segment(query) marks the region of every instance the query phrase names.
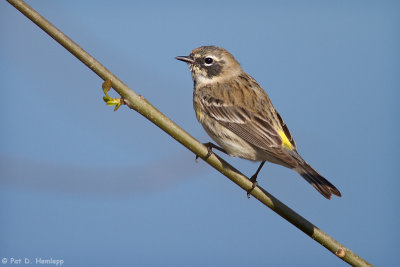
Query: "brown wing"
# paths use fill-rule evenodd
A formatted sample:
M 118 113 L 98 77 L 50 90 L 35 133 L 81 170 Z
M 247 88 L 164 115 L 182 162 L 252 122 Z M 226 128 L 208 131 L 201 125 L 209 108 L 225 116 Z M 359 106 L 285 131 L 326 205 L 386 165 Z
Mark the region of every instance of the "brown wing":
M 207 115 L 218 121 L 222 125 L 252 145 L 262 150 L 290 166 L 296 167 L 297 163 L 282 147 L 282 140 L 278 133 L 274 128 L 270 122 L 253 114 L 248 110 L 246 108 L 228 105 L 222 102 L 221 100 L 210 97 L 206 97 L 201 100 L 202 104 Z

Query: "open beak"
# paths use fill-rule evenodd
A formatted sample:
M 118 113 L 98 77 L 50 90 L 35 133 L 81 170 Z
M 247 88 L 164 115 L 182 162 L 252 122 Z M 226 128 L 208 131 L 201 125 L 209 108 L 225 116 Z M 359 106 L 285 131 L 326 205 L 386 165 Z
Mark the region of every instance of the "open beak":
M 195 63 L 194 62 L 194 60 L 188 56 L 179 56 L 175 57 L 175 59 L 191 64 Z

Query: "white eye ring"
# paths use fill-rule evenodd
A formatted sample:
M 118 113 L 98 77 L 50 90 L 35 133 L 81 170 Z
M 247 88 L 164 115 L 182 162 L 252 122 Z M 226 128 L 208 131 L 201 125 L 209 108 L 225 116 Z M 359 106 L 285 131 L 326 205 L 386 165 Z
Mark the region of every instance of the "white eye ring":
M 209 57 L 206 57 L 204 61 L 205 62 L 204 65 L 207 66 L 211 66 L 214 62 L 213 58 Z

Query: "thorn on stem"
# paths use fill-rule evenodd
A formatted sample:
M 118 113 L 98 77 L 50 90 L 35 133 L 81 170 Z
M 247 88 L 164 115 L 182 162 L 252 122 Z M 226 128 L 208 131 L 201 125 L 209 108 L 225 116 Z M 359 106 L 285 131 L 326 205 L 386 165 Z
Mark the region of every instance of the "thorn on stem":
M 346 254 L 344 249 L 340 247 L 335 253 L 338 257 L 343 258 L 345 255 Z

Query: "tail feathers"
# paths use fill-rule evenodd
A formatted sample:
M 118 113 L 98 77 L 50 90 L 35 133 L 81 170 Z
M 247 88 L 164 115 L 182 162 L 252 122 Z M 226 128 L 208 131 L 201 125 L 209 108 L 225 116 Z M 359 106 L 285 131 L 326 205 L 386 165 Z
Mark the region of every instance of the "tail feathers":
M 308 182 L 319 192 L 325 197 L 329 200 L 333 194 L 337 196 L 341 197 L 341 194 L 338 189 L 327 180 L 323 177 L 309 165 L 305 162 L 302 162 L 296 169 L 297 172 Z

